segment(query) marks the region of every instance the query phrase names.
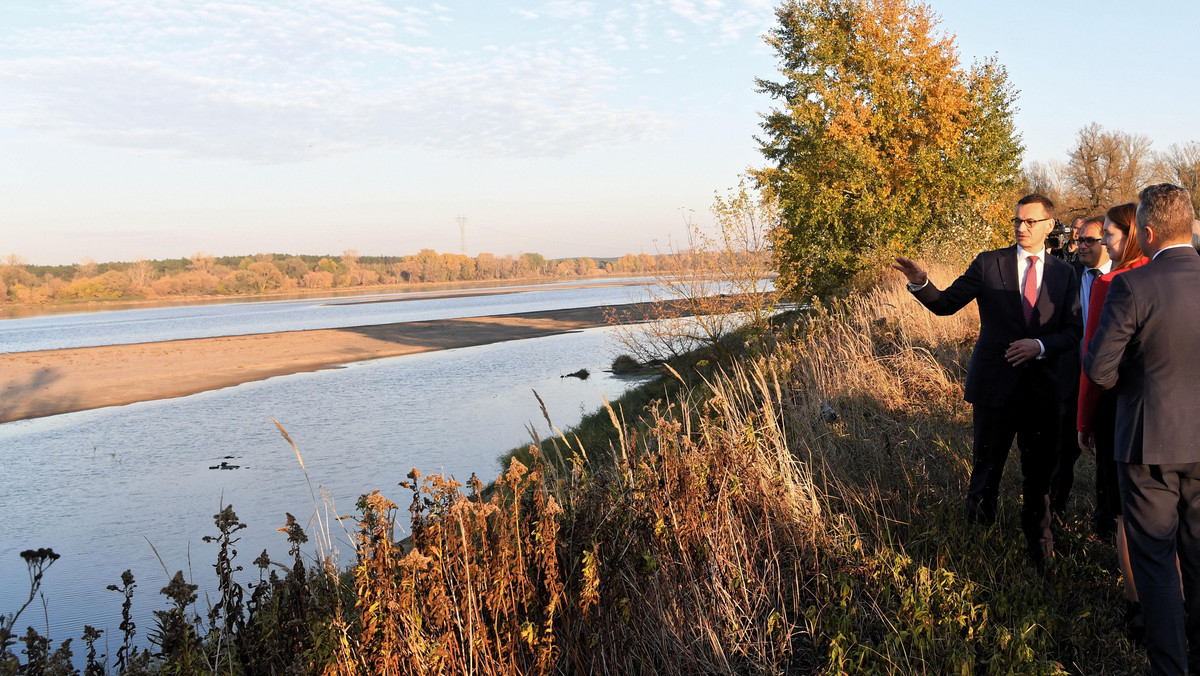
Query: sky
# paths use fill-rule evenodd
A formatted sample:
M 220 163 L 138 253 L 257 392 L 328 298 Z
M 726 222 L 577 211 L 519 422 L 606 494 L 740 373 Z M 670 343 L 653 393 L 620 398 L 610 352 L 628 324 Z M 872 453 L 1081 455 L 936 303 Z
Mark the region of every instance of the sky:
M 760 38 L 776 20 L 770 0 L 509 1 L 505 0 L 0 0 L 0 259 L 13 253 L 31 264 L 49 264 L 260 253 L 403 255 L 419 251 L 602 257 L 671 250 L 689 217 L 704 225 L 715 194 L 725 194 L 748 168 L 764 165 L 754 137 L 772 100 L 755 91 L 754 78 L 777 78 L 775 56 Z M 1092 122 L 1152 138 L 1155 150 L 1200 138 L 1197 127 L 1200 2 L 1141 2 L 1046 0 L 930 0 L 943 30 L 956 35 L 961 60 L 998 57 L 1019 95 L 1016 121 L 1029 161 L 1063 160 L 1078 129 Z

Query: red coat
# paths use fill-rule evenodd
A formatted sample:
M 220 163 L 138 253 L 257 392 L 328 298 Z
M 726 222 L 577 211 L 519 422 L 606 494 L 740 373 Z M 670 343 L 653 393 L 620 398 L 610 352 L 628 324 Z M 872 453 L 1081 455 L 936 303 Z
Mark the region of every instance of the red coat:
M 1084 333 L 1082 357 L 1087 354 L 1087 347 L 1098 327 L 1101 313 L 1108 290 L 1115 276 L 1129 270 L 1147 264 L 1151 260 L 1144 256 L 1135 260 L 1127 267 L 1111 271 L 1097 278 L 1092 287 L 1087 314 L 1088 318 Z M 1092 430 L 1094 421 L 1092 420 L 1101 389 L 1081 371 L 1078 401 L 1077 431 L 1088 432 Z

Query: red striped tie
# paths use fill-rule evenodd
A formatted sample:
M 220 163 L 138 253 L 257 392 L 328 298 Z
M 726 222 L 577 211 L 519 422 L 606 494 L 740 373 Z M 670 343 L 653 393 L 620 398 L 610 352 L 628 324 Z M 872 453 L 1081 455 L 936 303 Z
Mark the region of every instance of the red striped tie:
M 1034 315 L 1034 308 L 1036 304 L 1037 294 L 1037 285 L 1035 265 L 1038 259 L 1035 255 L 1028 258 L 1028 266 L 1023 285 L 1023 301 L 1024 316 L 1026 323 L 1030 324 Z

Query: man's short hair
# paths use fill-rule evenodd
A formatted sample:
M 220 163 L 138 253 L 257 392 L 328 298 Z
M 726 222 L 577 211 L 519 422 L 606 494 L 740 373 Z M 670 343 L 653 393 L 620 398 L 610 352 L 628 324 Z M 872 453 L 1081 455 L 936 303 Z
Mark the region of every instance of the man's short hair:
M 1053 217 L 1055 206 L 1051 200 L 1043 195 L 1036 193 L 1031 193 L 1018 200 L 1017 207 L 1034 203 L 1041 204 L 1044 208 L 1048 216 Z
M 1092 216 L 1083 218 L 1083 221 L 1080 226 L 1079 231 L 1081 232 L 1088 227 L 1094 224 L 1098 226 L 1103 232 L 1104 224 L 1104 216 Z
M 1168 183 L 1159 183 L 1144 188 L 1139 194 L 1139 203 L 1136 220 L 1139 228 L 1150 227 L 1166 242 L 1185 242 L 1192 233 L 1192 224 L 1195 216 L 1192 205 L 1190 193 L 1184 188 Z

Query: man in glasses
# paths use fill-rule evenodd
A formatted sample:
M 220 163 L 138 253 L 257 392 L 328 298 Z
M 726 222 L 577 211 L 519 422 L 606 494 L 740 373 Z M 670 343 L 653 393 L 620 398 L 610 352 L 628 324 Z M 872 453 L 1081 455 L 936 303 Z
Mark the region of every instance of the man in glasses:
M 1091 287 L 1096 278 L 1110 271 L 1112 264 L 1106 248 L 1100 243 L 1103 236 L 1104 217 L 1093 217 L 1085 220 L 1077 238 L 1078 252 L 1078 260 L 1081 264 L 1079 272 L 1081 276 L 1080 282 L 1081 316 L 1084 326 L 1086 326 Z
M 1059 463 L 1051 483 L 1050 502 L 1052 512 L 1060 514 L 1065 513 L 1073 482 L 1075 465 L 1081 452 L 1077 443 L 1076 423 L 1078 398 L 1081 346 L 1074 350 L 1073 358 L 1069 359 L 1065 355 L 1059 359 L 1060 381 L 1071 384 L 1072 391 L 1064 402 L 1064 408 L 1060 422 L 1061 426 L 1060 453 Z M 1079 225 L 1074 236 L 1077 247 L 1077 254 L 1072 266 L 1080 285 L 1081 321 L 1086 328 L 1086 317 L 1092 284 L 1098 277 L 1108 272 L 1112 265 L 1106 248 L 1100 243 L 1103 232 L 1104 219 L 1099 217 L 1075 219 Z M 1100 530 L 1115 528 L 1115 515 L 1097 515 Z
M 914 296 L 936 315 L 952 315 L 973 300 L 978 304 L 981 327 L 968 369 L 964 398 L 973 405 L 973 463 L 967 497 L 967 512 L 970 519 L 987 526 L 994 522 L 1003 467 L 1015 436 L 1020 454 L 1023 500 L 1021 523 L 1032 562 L 1040 569 L 1053 551 L 1049 506 L 1050 481 L 1057 463 L 1060 440 L 1062 401 L 1072 393 L 1074 384 L 1064 382 L 1059 359 L 1078 360 L 1075 350 L 1081 337 L 1079 282 L 1070 264 L 1048 254 L 1044 241 L 1055 225 L 1053 201 L 1036 193 L 1019 199 L 1012 222 L 1017 246 L 980 253 L 959 278 L 943 291 L 928 281 L 927 272 L 909 258 L 897 257 L 894 267 L 905 275 Z

